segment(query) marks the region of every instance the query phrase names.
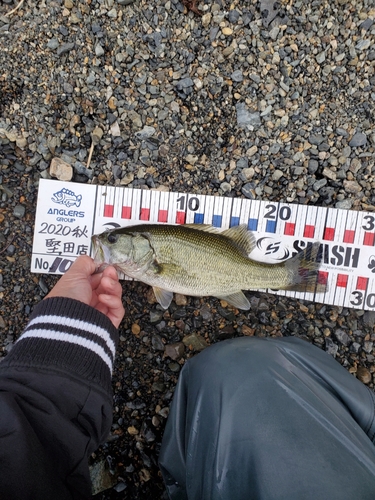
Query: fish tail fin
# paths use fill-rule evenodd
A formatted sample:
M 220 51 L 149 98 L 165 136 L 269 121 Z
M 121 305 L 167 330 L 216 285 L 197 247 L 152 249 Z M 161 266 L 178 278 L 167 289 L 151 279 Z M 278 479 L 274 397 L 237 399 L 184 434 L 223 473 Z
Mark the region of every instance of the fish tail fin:
M 324 276 L 319 273 L 320 262 L 318 260 L 318 254 L 320 246 L 320 243 L 308 243 L 305 249 L 301 251 L 295 256 L 285 262 L 286 268 L 289 272 L 290 278 L 290 284 L 284 289 L 289 290 L 305 292 L 322 293 L 327 292 L 327 284 Z

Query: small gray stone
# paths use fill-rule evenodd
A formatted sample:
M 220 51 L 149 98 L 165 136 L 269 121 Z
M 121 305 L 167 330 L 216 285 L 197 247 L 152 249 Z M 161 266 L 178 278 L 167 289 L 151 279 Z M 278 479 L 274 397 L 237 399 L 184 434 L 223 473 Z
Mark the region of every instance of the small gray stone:
M 156 130 L 154 127 L 150 126 L 144 126 L 143 129 L 135 133 L 135 135 L 138 139 L 143 140 L 147 139 L 153 136 Z
M 236 163 L 236 167 L 241 169 L 249 167 L 248 166 L 248 158 L 246 157 L 241 157 Z
M 327 179 L 325 178 L 323 178 L 317 181 L 313 184 L 313 188 L 315 191 L 319 191 L 319 189 L 320 189 L 327 184 Z
M 361 132 L 358 132 L 354 134 L 349 143 L 349 146 L 352 147 L 356 147 L 365 146 L 367 142 L 367 137 L 365 134 Z
M 117 10 L 114 8 L 112 8 L 107 14 L 107 16 L 113 19 L 116 19 L 117 17 Z
M 87 79 L 86 80 L 87 84 L 89 85 L 95 83 L 96 77 L 96 76 L 94 72 L 90 72 L 90 73 Z
M 231 183 L 225 182 L 224 182 L 220 184 L 220 188 L 223 192 L 224 193 L 230 192 L 232 188 L 230 184 Z
M 341 153 L 342 156 L 346 158 L 349 158 L 351 153 L 351 147 L 349 146 L 345 146 L 347 147 L 344 147 Z
M 237 23 L 238 20 L 240 16 L 240 13 L 235 9 L 231 9 L 228 14 L 228 18 L 229 22 L 233 23 Z
M 371 327 L 373 327 L 375 324 L 375 311 L 366 311 L 363 316 L 363 322 L 366 326 Z
M 18 218 L 20 218 L 24 217 L 25 213 L 25 208 L 23 205 L 19 204 L 18 204 L 14 207 L 13 214 L 14 216 Z
M 193 87 L 194 83 L 192 79 L 189 77 L 188 77 L 175 82 L 175 86 L 180 90 L 185 89 L 189 87 Z
M 103 48 L 100 43 L 98 43 L 95 48 L 95 52 L 96 56 L 100 57 L 100 56 L 104 55 L 105 52 Z
M 150 313 L 150 323 L 152 324 L 156 324 L 160 322 L 163 318 L 163 312 L 159 310 L 151 310 Z
M 348 346 L 351 341 L 350 337 L 345 331 L 341 329 L 338 329 L 334 331 L 334 334 L 337 340 L 342 344 L 346 346 Z
M 353 201 L 350 199 L 348 198 L 341 201 L 339 201 L 335 204 L 335 208 L 344 209 L 348 210 L 349 208 L 350 210 L 353 204 Z
M 267 28 L 274 19 L 276 18 L 280 11 L 280 6 L 281 4 L 275 0 L 261 0 L 260 3 L 260 9 L 263 26 Z
M 157 350 L 164 351 L 165 347 L 164 343 L 162 342 L 162 338 L 158 335 L 153 335 L 151 340 L 152 346 L 155 350 Z
M 348 135 L 347 131 L 344 129 L 339 127 L 339 128 L 336 129 L 336 130 L 337 135 L 344 136 L 342 137 L 347 137 Z
M 335 358 L 337 354 L 338 350 L 338 348 L 337 344 L 334 343 L 331 338 L 327 337 L 325 339 L 325 349 L 327 353 L 331 355 Z
M 59 41 L 55 38 L 53 38 L 49 40 L 47 44 L 47 47 L 52 50 L 56 49 L 59 45 Z
M 360 349 L 361 349 L 361 345 L 357 342 L 353 342 L 351 346 L 350 345 L 350 350 L 355 353 L 359 353 Z
M 43 279 L 44 278 L 40 278 L 39 281 L 39 286 L 43 293 L 46 294 L 50 291 L 49 290 L 48 287 Z
M 250 112 L 244 103 L 239 103 L 236 105 L 237 117 L 237 124 L 242 128 L 249 128 L 251 129 L 258 128 L 261 124 L 260 112 Z
M 309 142 L 314 145 L 319 145 L 324 141 L 324 137 L 322 135 L 318 134 L 314 134 L 309 136 Z
M 236 82 L 242 82 L 243 80 L 243 74 L 241 70 L 235 70 L 231 75 L 231 79 Z
M 316 60 L 318 64 L 322 64 L 325 61 L 326 57 L 325 51 L 320 52 L 316 57 Z
M 60 56 L 73 50 L 75 46 L 74 42 L 70 42 L 72 43 L 66 43 L 62 45 L 58 48 L 56 52 L 58 56 Z
M 369 354 L 372 353 L 374 344 L 374 342 L 370 341 L 365 341 L 363 345 L 363 350 L 367 353 Z
M 355 47 L 358 50 L 365 50 L 369 48 L 371 44 L 371 40 L 369 39 L 363 39 L 358 42 Z
M 366 19 L 366 20 L 361 23 L 360 28 L 361 30 L 365 30 L 367 31 L 373 25 L 374 21 L 373 19 L 369 18 Z
M 185 336 L 182 341 L 183 341 L 184 345 L 189 346 L 187 347 L 191 346 L 195 351 L 201 351 L 207 347 L 209 346 L 203 337 L 195 333 L 192 333 L 192 334 Z
M 255 199 L 255 185 L 252 183 L 246 183 L 246 184 L 242 186 L 241 191 L 244 196 L 250 199 Z
M 80 175 L 84 175 L 90 179 L 93 177 L 93 170 L 89 169 L 82 163 L 78 161 L 76 161 L 73 166 L 74 169 L 76 173 Z
M 318 170 L 319 164 L 318 160 L 310 159 L 308 163 L 308 170 L 310 174 L 313 174 Z

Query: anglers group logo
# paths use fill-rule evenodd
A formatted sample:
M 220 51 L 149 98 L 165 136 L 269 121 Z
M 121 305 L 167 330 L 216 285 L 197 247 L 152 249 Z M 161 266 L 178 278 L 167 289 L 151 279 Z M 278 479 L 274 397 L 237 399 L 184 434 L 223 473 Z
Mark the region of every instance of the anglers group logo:
M 55 203 L 64 205 L 69 208 L 73 206 L 80 207 L 82 198 L 82 195 L 77 195 L 72 191 L 69 190 L 65 188 L 62 188 L 61 190 L 53 194 L 53 197 L 50 199 Z

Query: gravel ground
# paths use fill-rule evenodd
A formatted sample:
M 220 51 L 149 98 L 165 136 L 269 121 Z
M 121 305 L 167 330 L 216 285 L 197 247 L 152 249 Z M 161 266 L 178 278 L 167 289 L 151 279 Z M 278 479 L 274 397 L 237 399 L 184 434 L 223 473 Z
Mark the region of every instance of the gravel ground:
M 14 14 L 6 15 L 17 3 L 5 0 L 0 5 L 0 356 L 5 356 L 28 319 L 31 310 L 57 281 L 53 276 L 34 275 L 29 272 L 38 179 L 50 177 L 51 158 L 60 157 L 67 168 L 57 174 L 73 181 L 172 190 L 337 207 L 358 210 L 375 210 L 374 178 L 375 140 L 375 9 L 372 0 L 291 1 L 206 1 L 88 0 L 27 0 Z M 373 388 L 375 377 L 375 313 L 314 304 L 258 293 L 247 293 L 253 307 L 244 314 L 217 300 L 178 297 L 166 313 L 156 305 L 148 287 L 138 283 L 125 283 L 123 289 L 127 315 L 119 330 L 121 336 L 114 379 L 114 424 L 107 443 L 91 459 L 99 499 L 165 499 L 156 457 L 179 371 L 186 360 L 211 343 L 238 336 L 300 336 L 326 350 L 359 379 Z M 87 170 L 92 133 L 96 127 L 96 145 Z

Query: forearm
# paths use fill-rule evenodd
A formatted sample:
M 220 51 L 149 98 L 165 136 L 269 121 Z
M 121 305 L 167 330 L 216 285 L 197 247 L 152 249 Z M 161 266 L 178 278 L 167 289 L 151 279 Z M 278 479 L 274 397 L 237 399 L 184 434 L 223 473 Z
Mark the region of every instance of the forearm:
M 83 303 L 69 299 L 55 298 L 45 300 L 37 306 L 24 332 L 9 354 L 0 364 L 0 469 L 1 489 L 6 498 L 34 498 L 90 498 L 90 489 L 88 474 L 87 457 L 106 437 L 109 431 L 112 417 L 111 374 L 117 339 L 117 330 L 105 316 Z

